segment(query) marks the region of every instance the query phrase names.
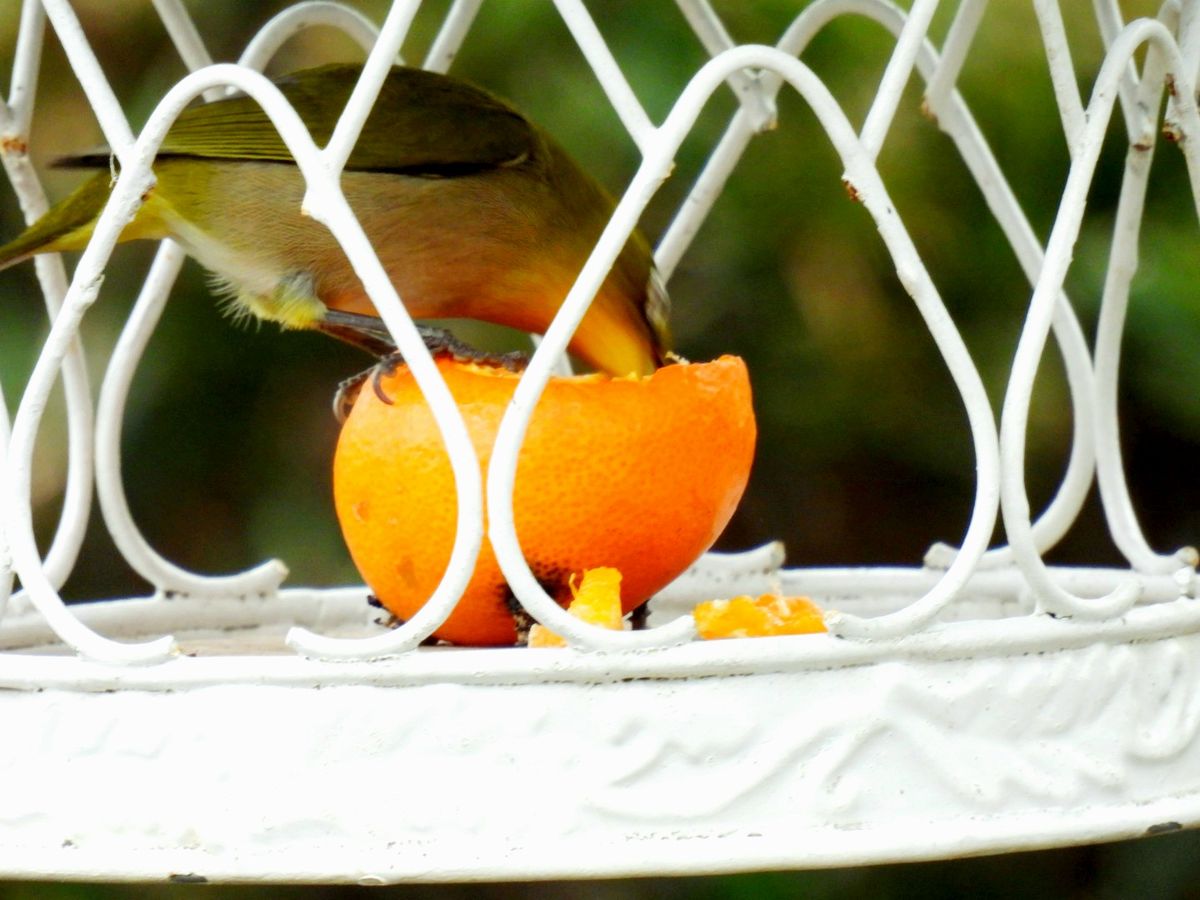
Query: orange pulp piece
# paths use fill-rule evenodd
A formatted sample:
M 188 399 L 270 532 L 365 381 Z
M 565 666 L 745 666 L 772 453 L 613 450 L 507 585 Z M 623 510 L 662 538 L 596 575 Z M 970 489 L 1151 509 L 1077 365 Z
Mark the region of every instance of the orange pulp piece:
M 765 594 L 755 598 L 743 595 L 726 600 L 713 600 L 698 604 L 693 611 L 698 633 L 705 639 L 771 636 L 825 632 L 826 628 L 821 609 L 807 597 L 784 597 L 773 594 Z
M 624 625 L 620 594 L 621 573 L 613 567 L 601 567 L 585 571 L 577 587 L 574 577 L 568 580 L 573 597 L 568 607 L 568 612 L 587 623 L 614 630 L 622 630 Z M 544 626 L 535 623 L 530 630 L 528 647 L 567 647 L 565 639 Z

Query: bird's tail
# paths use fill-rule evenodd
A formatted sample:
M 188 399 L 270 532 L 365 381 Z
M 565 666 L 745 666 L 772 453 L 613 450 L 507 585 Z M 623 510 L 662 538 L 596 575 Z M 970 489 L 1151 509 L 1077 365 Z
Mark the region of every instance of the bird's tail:
M 112 177 L 108 170 L 97 172 L 65 199 L 50 210 L 12 241 L 0 247 L 0 271 L 39 253 L 82 249 L 90 238 L 95 223 L 112 190 Z

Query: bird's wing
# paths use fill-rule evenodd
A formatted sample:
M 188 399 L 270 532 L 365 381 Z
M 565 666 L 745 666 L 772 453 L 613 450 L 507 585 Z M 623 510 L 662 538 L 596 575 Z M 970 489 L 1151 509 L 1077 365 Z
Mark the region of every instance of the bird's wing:
M 346 166 L 347 170 L 389 172 L 428 177 L 460 175 L 519 163 L 536 151 L 537 134 L 527 120 L 497 97 L 460 80 L 417 69 L 396 67 L 390 72 Z M 243 94 L 190 108 L 181 114 L 168 133 L 158 155 L 218 159 L 290 162 L 293 158 L 276 129 L 258 103 Z M 300 115 L 318 146 L 325 146 L 362 70 L 358 65 L 333 65 L 301 71 L 275 82 Z M 90 166 L 109 163 L 107 151 L 62 160 L 64 165 Z

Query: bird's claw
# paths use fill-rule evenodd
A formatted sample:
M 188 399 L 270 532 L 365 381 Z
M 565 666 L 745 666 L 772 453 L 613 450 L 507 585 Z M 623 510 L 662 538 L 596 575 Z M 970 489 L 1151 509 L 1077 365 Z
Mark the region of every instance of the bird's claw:
M 403 357 L 398 351 L 389 354 L 381 359 L 370 371 L 371 375 L 372 390 L 380 401 L 388 405 L 392 405 L 393 401 L 382 388 L 381 378 L 393 376 L 398 366 L 404 363 Z
M 394 374 L 398 366 L 404 362 L 403 357 L 397 350 L 381 358 L 375 365 L 340 382 L 335 392 L 332 403 L 333 413 L 339 424 L 344 424 L 358 397 L 364 384 L 370 379 L 372 389 L 376 396 L 385 404 L 392 405 L 393 401 L 382 388 L 381 379 Z
M 426 347 L 434 358 L 449 358 L 455 361 L 494 366 L 513 372 L 521 372 L 527 367 L 529 360 L 527 355 L 519 351 L 497 354 L 477 349 L 462 341 L 445 329 L 420 326 L 418 330 Z M 393 350 L 380 356 L 375 365 L 341 382 L 333 398 L 333 412 L 339 423 L 343 423 L 359 394 L 364 383 L 370 378 L 372 390 L 382 403 L 392 405 L 393 401 L 382 386 L 382 380 L 395 374 L 396 369 L 405 362 L 401 352 Z
M 373 369 L 368 369 L 340 382 L 335 392 L 332 402 L 332 408 L 335 418 L 339 424 L 344 424 L 360 392 L 362 385 Z
M 477 349 L 455 337 L 449 330 L 421 326 L 420 332 L 426 347 L 434 357 L 450 358 L 458 362 L 466 362 L 502 368 L 514 372 L 522 372 L 528 365 L 528 356 L 520 351 L 499 354 Z

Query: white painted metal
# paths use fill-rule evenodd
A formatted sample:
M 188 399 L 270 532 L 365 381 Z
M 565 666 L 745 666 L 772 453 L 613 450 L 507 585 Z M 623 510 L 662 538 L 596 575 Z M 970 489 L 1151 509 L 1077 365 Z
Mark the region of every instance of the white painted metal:
M 389 882 L 718 872 L 920 859 L 1134 836 L 1200 822 L 1200 606 L 1178 598 L 1138 608 L 1119 621 L 1074 623 L 1027 615 L 987 571 L 987 591 L 966 590 L 972 620 L 943 623 L 898 641 L 845 641 L 828 636 L 687 644 L 648 653 L 434 649 L 374 662 L 322 662 L 292 655 L 282 646 L 284 628 L 295 620 L 346 633 L 367 630 L 361 593 L 285 591 L 273 598 L 119 601 L 83 613 L 118 634 L 170 628 L 191 655 L 153 667 L 116 667 L 59 655 L 0 654 L 0 705 L 7 725 L 0 758 L 7 770 L 47 775 L 12 780 L 0 813 L 0 872 L 13 877 Z M 35 616 L 18 615 L 0 631 L 0 642 L 29 625 L 19 645 L 53 637 Z M 698 581 L 689 586 L 691 603 L 715 588 Z
M 62 372 L 68 423 L 68 469 L 63 508 L 58 529 L 44 563 L 47 579 L 60 587 L 73 567 L 82 542 L 92 498 L 92 406 L 82 348 L 76 343 L 69 349 Z M 19 151 L 29 133 L 45 26 L 45 14 L 38 4 L 26 4 L 22 11 L 8 104 L 0 104 L 0 136 L 8 146 L 14 141 Z M 5 152 L 0 154 L 26 220 L 32 221 L 48 208 L 46 197 L 27 155 L 21 152 Z M 34 265 L 48 314 L 52 319 L 61 307 L 67 288 L 67 277 L 60 259 L 39 258 Z M 6 577 L 0 577 L 0 618 L 11 587 Z M 5 409 L 5 431 L 9 425 Z
M 1157 19 L 1123 24 L 1116 0 L 1093 2 L 1108 54 L 1084 104 L 1057 1 L 1033 0 L 1072 165 L 1044 252 L 955 84 L 981 22 L 987 0 L 962 0 L 940 51 L 928 34 L 937 0 L 915 0 L 909 13 L 887 0 L 814 0 L 771 47 L 738 44 L 706 0 L 677 0 L 681 16 L 713 58 L 695 74 L 662 124 L 651 121 L 583 2 L 557 0 L 555 5 L 643 157 L 639 169 L 531 363 L 502 425 L 487 477 L 488 536 L 520 602 L 577 648 L 558 651 L 414 649 L 450 614 L 483 540 L 483 477 L 455 405 L 338 186 L 340 172 L 419 5 L 397 0 L 379 28 L 345 3 L 301 2 L 267 24 L 235 65 L 215 65 L 179 0 L 152 0 L 190 73 L 165 96 L 135 137 L 67 0 L 24 0 L 9 101 L 0 104 L 1 158 L 28 219 L 47 201 L 25 151 L 46 22 L 54 29 L 120 162 L 121 178 L 70 283 L 57 257 L 36 262 L 53 326 L 12 421 L 0 419 L 0 764 L 55 779 L 53 796 L 32 777 L 9 786 L 0 810 L 0 876 L 374 882 L 697 872 L 917 859 L 1122 837 L 1200 822 L 1200 704 L 1195 671 L 1200 639 L 1196 550 L 1156 553 L 1144 541 L 1123 476 L 1116 409 L 1120 347 L 1165 83 L 1166 127 L 1182 151 L 1200 211 L 1200 121 L 1194 100 L 1200 60 L 1200 0 L 1167 0 Z M 668 279 L 751 140 L 775 123 L 778 91 L 793 88 L 816 114 L 844 168 L 843 181 L 873 220 L 961 395 L 975 451 L 977 487 L 961 548 L 935 544 L 920 569 L 784 570 L 781 547 L 704 559 L 656 600 L 649 631 L 603 632 L 566 615 L 532 579 L 513 526 L 511 491 L 527 419 L 596 291 L 710 96 L 729 84 L 740 105 L 655 254 Z M 95 421 L 77 337 L 119 232 L 154 179 L 149 165 L 164 134 L 186 103 L 237 89 L 258 100 L 276 125 L 309 182 L 303 208 L 336 235 L 410 364 L 450 448 L 461 528 L 444 579 L 419 615 L 394 632 L 374 624 L 361 590 L 283 590 L 283 562 L 217 578 L 184 571 L 155 552 L 138 531 L 125 500 L 119 443 L 130 383 L 180 267 L 181 249 L 165 242 L 105 370 Z M 1000 419 L 874 164 L 914 74 L 928 85 L 924 108 L 955 143 L 1033 287 Z M 319 148 L 261 70 L 290 35 L 315 25 L 341 27 L 368 52 L 364 73 L 327 147 Z M 1063 287 L 1103 138 L 1119 100 L 1130 144 L 1093 358 Z M 847 14 L 876 20 L 897 40 L 869 113 L 857 132 L 832 94 L 798 57 L 827 23 Z M 1054 501 L 1034 520 L 1024 486 L 1024 451 L 1034 379 L 1052 333 L 1064 360 L 1075 420 L 1070 462 Z M 698 599 L 767 590 L 808 593 L 827 606 L 831 635 L 698 644 L 689 611 Z M 67 608 L 57 592 L 74 565 L 90 507 L 93 472 L 101 510 L 121 555 L 156 588 L 156 596 Z M 42 412 L 60 374 L 66 387 L 70 444 L 66 499 L 57 536 L 44 560 L 33 539 L 31 472 Z M 1042 557 L 1071 527 L 1095 476 L 1125 569 L 1054 569 Z M 469 32 L 482 0 L 455 0 L 425 64 L 446 71 Z M 1000 511 L 1011 546 L 987 548 Z
M 359 12 L 345 5 L 324 0 L 310 0 L 289 7 L 279 13 L 262 28 L 242 53 L 239 63 L 259 71 L 263 70 L 285 42 L 306 29 L 318 26 L 325 26 L 339 29 L 354 39 L 368 53 L 378 38 L 378 29 L 371 21 Z M 200 67 L 189 64 L 189 70 Z

